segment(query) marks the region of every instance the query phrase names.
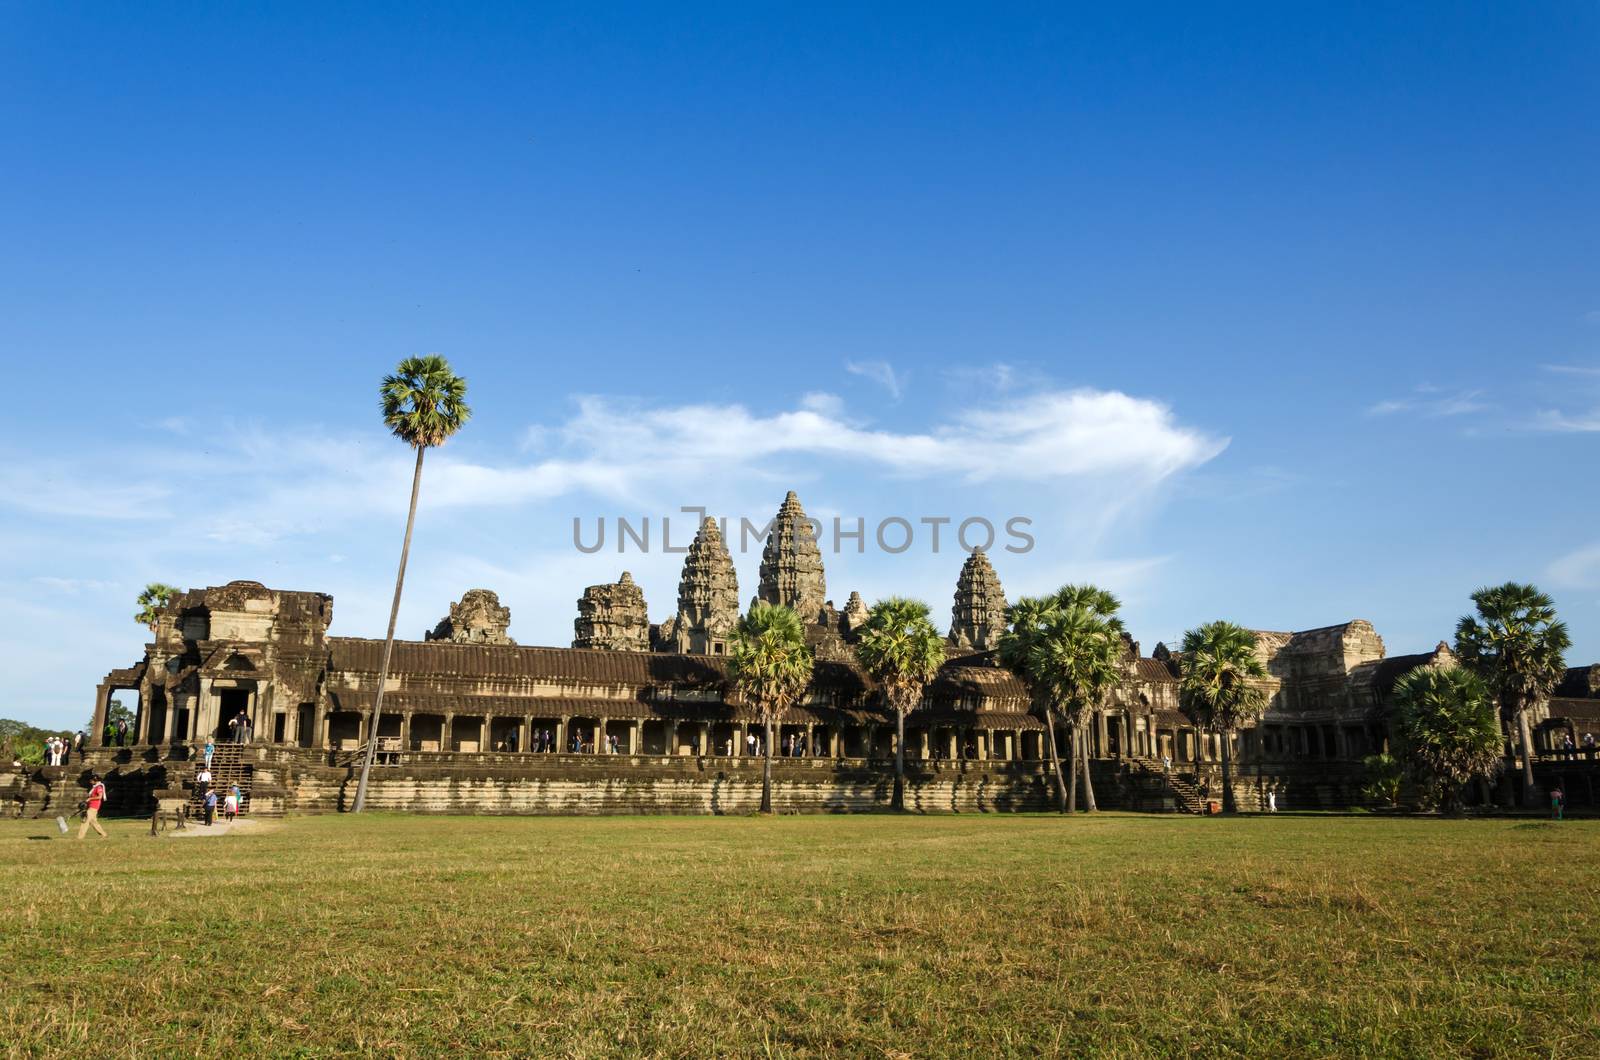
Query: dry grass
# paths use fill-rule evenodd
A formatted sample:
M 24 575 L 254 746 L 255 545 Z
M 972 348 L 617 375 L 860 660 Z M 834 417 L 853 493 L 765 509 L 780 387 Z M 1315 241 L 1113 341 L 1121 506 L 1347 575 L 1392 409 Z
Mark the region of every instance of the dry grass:
M 293 819 L 275 831 L 176 844 L 113 821 L 111 842 L 29 841 L 55 830 L 34 822 L 0 824 L 0 893 L 6 898 L 0 1019 L 11 1054 L 166 1055 L 396 1053 L 896 1055 L 1086 1053 L 1113 1055 L 1595 1055 L 1600 1013 L 1600 824 L 1287 817 L 1214 821 L 1147 816 L 959 818 L 593 819 L 367 817 Z

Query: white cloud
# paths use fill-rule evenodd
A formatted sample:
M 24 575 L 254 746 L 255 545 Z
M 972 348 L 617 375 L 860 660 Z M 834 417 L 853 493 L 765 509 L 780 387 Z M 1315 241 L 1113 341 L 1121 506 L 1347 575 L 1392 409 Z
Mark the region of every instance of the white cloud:
M 1547 568 L 1547 577 L 1553 584 L 1564 587 L 1584 589 L 1600 588 L 1600 542 L 1571 552 L 1552 561 Z
M 845 367 L 849 373 L 861 376 L 879 384 L 886 389 L 895 402 L 901 399 L 903 381 L 888 361 L 846 362 Z
M 1480 400 L 1483 390 L 1464 390 L 1446 393 L 1431 385 L 1422 385 L 1415 388 L 1413 397 L 1381 401 L 1368 408 L 1367 416 L 1388 416 L 1403 412 L 1412 412 L 1427 418 L 1441 418 L 1458 416 L 1486 410 L 1492 406 Z
M 1549 372 L 1559 374 L 1586 376 L 1600 376 L 1600 366 L 1577 365 L 1567 364 L 1543 364 L 1540 369 Z
M 1600 409 L 1584 414 L 1572 415 L 1554 410 L 1543 410 L 1537 414 L 1534 423 L 1536 429 L 1560 432 L 1591 432 L 1600 431 Z

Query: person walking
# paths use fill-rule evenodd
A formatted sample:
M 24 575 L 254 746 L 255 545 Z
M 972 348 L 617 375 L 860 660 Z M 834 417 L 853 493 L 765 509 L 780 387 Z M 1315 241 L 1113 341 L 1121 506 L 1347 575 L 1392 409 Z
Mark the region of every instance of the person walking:
M 208 827 L 213 824 L 217 805 L 217 797 L 215 791 L 208 790 L 205 794 L 203 802 L 204 813 L 203 820 L 203 824 Z
M 1564 799 L 1564 793 L 1559 785 L 1551 789 L 1551 795 L 1552 819 L 1559 821 L 1563 819 Z
M 1275 788 L 1268 791 L 1268 813 L 1277 813 L 1276 794 Z
M 214 741 L 208 737 L 203 750 L 204 765 L 207 770 L 210 769 L 215 750 Z
M 75 734 L 73 742 L 73 749 L 81 762 L 82 756 L 83 746 L 87 737 L 85 732 L 80 729 Z
M 238 786 L 233 785 L 224 801 L 224 812 L 226 820 L 231 823 L 235 820 L 239 806 L 240 796 Z
M 204 795 L 210 788 L 212 779 L 212 775 L 208 765 L 203 767 L 196 773 L 196 783 L 199 788 L 201 794 Z
M 107 799 L 106 789 L 103 782 L 97 775 L 91 774 L 90 779 L 91 785 L 84 806 L 84 820 L 77 837 L 82 841 L 91 827 L 103 838 L 109 838 L 98 821 L 99 811 Z

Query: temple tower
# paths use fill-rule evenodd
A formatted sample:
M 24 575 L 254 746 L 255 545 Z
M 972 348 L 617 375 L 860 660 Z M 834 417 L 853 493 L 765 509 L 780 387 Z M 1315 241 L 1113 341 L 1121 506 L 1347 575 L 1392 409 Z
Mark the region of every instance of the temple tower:
M 870 616 L 868 609 L 858 591 L 852 591 L 842 614 L 843 622 L 843 632 L 847 633 L 853 633 L 868 621 Z
M 430 633 L 425 634 L 425 640 L 443 640 L 459 643 L 510 645 L 515 643 L 507 634 L 510 618 L 509 608 L 502 606 L 495 592 L 485 589 L 472 589 L 467 591 L 459 601 L 450 605 L 448 617 L 442 619 Z
M 574 648 L 593 648 L 615 650 L 646 651 L 650 650 L 650 628 L 645 600 L 642 590 L 634 582 L 629 572 L 624 571 L 618 582 L 587 587 L 578 602 L 578 616 L 575 622 Z
M 708 517 L 704 520 L 688 550 L 679 586 L 677 615 L 668 625 L 664 638 L 674 651 L 698 654 L 724 654 L 727 641 L 739 619 L 739 603 L 736 571 L 716 521 Z
M 1007 603 L 1001 584 L 985 552 L 979 548 L 969 554 L 960 572 L 955 592 L 949 641 L 956 650 L 985 651 L 997 649 L 1001 634 L 1005 631 Z
M 796 611 L 804 622 L 810 623 L 818 620 L 826 599 L 825 577 L 819 548 L 811 526 L 794 491 L 790 491 L 779 509 L 764 548 L 759 570 L 760 576 L 757 599 L 770 604 L 789 606 Z

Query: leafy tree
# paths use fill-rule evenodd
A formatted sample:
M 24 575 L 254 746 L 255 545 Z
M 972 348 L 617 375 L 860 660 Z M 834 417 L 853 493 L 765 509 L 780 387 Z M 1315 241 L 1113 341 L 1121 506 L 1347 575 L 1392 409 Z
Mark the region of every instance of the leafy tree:
M 403 360 L 392 375 L 386 376 L 380 388 L 380 407 L 384 423 L 394 435 L 415 449 L 416 455 L 407 520 L 372 715 L 371 727 L 353 806 L 354 813 L 364 809 L 371 767 L 374 761 L 385 686 L 390 664 L 399 606 L 416 511 L 425 450 L 442 445 L 466 423 L 472 413 L 465 401 L 466 381 L 453 373 L 445 358 L 432 354 Z
M 805 642 L 803 623 L 790 607 L 762 603 L 757 601 L 737 625 L 730 643 L 729 675 L 740 698 L 754 705 L 765 733 L 762 790 L 760 813 L 772 813 L 771 778 L 775 725 L 810 684 L 814 662 L 812 654 Z
M 125 720 L 130 727 L 135 723 L 135 712 L 122 703 L 119 698 L 114 697 L 109 700 L 106 715 L 107 723 L 114 725 Z
M 878 681 L 896 718 L 895 780 L 892 805 L 895 810 L 904 810 L 905 716 L 920 703 L 926 690 L 945 658 L 945 643 L 931 621 L 929 605 L 921 601 L 892 597 L 876 603 L 860 630 L 855 652 L 863 668 Z
M 1064 781 L 1055 733 L 1056 727 L 1055 705 L 1050 695 L 1047 683 L 1034 668 L 1035 646 L 1042 634 L 1046 621 L 1054 610 L 1054 600 L 1049 597 L 1021 597 L 1008 607 L 1008 627 L 1001 637 L 997 656 L 1002 665 L 1015 674 L 1028 690 L 1035 710 L 1043 714 L 1049 760 L 1052 767 L 1058 812 L 1066 813 L 1075 808 L 1076 788 L 1076 758 L 1073 765 L 1073 780 L 1070 790 Z
M 1509 736 L 1514 731 L 1523 755 L 1524 795 L 1530 805 L 1537 805 L 1538 795 L 1533 775 L 1529 712 L 1552 693 L 1565 671 L 1564 653 L 1572 646 L 1566 625 L 1558 620 L 1552 599 L 1532 585 L 1511 582 L 1498 586 L 1481 588 L 1471 595 L 1478 616 L 1464 616 L 1458 621 L 1455 651 L 1463 663 L 1483 679 L 1498 703 L 1501 719 Z
M 1114 595 L 1098 587 L 1067 585 L 1049 598 L 1022 598 L 1010 610 L 1011 627 L 1002 637 L 999 650 L 1001 663 L 1020 677 L 1045 715 L 1049 750 L 1056 777 L 1058 808 L 1063 812 L 1075 812 L 1078 780 L 1081 775 L 1086 811 L 1096 810 L 1088 751 L 1087 724 L 1094 711 L 1102 709 L 1124 676 L 1123 659 L 1127 651 L 1122 624 L 1116 613 L 1120 605 Z M 1057 713 L 1065 718 L 1073 735 L 1070 779 L 1063 781 L 1054 735 Z
M 1396 738 L 1426 803 L 1436 803 L 1448 811 L 1459 807 L 1462 787 L 1472 779 L 1492 777 L 1502 763 L 1503 738 L 1492 692 L 1480 677 L 1462 667 L 1429 667 L 1414 669 L 1397 680 L 1393 694 Z
M 1214 621 L 1186 632 L 1183 639 L 1179 693 L 1180 710 L 1202 733 L 1215 733 L 1221 737 L 1224 812 L 1237 812 L 1232 779 L 1231 749 L 1232 735 L 1238 726 L 1261 715 L 1268 701 L 1260 683 L 1268 674 L 1256 651 L 1256 635 L 1251 631 L 1228 621 Z
M 138 611 L 134 617 L 136 622 L 155 632 L 160 611 L 181 591 L 175 587 L 159 582 L 152 582 L 147 585 L 137 598 Z
M 1365 756 L 1362 761 L 1366 777 L 1362 792 L 1365 797 L 1392 807 L 1398 805 L 1405 769 L 1404 763 L 1387 752 Z

